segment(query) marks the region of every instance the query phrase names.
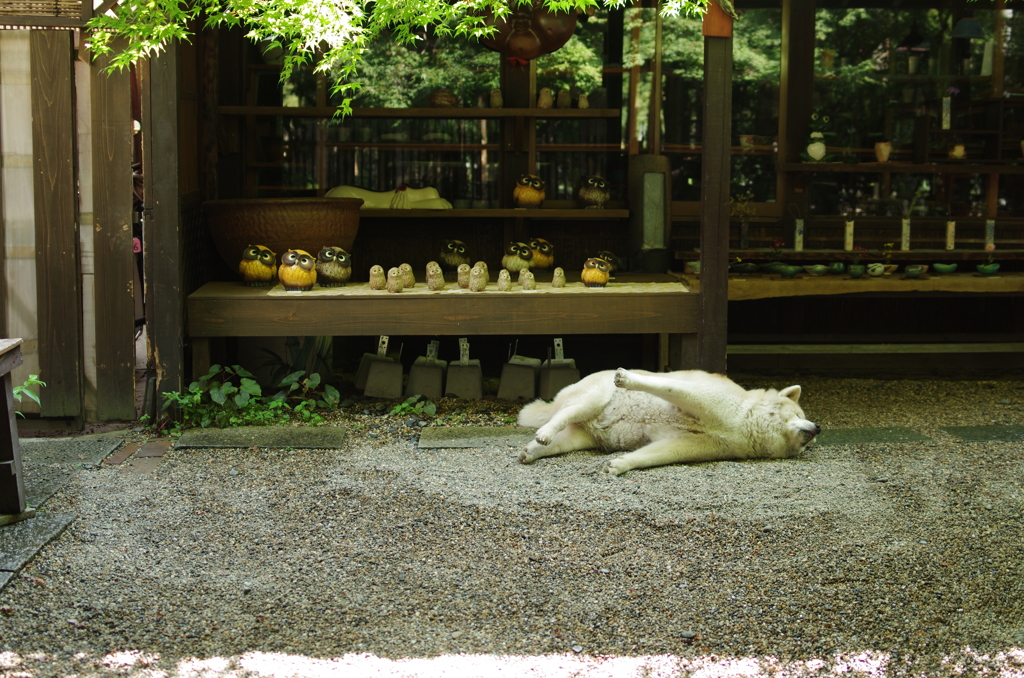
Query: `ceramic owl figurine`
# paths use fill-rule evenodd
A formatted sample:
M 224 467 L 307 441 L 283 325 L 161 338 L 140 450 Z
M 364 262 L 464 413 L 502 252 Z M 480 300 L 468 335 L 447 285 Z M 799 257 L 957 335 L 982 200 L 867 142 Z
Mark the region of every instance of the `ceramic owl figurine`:
M 397 293 L 403 291 L 404 287 L 404 276 L 401 270 L 396 267 L 391 267 L 388 272 L 385 289 L 391 293 Z
M 485 269 L 478 266 L 474 266 L 470 273 L 468 288 L 472 291 L 477 292 L 483 291 L 486 287 L 488 280 L 488 273 Z
M 316 282 L 317 276 L 314 257 L 303 250 L 288 250 L 282 255 L 278 273 L 279 280 L 287 291 L 309 291 Z
M 241 276 L 245 285 L 255 287 L 272 285 L 277 278 L 277 263 L 276 254 L 266 247 L 249 245 L 243 250 L 242 257 L 237 270 Z
M 609 264 L 609 274 L 614 274 L 619 268 L 619 258 L 613 253 L 609 251 L 600 251 L 594 255 L 597 258 L 602 259 Z
M 439 291 L 445 289 L 445 282 L 443 272 L 440 265 L 434 261 L 430 261 L 426 266 L 426 283 L 428 288 L 432 291 Z
M 528 243 L 531 250 L 533 262 L 531 268 L 536 269 L 547 270 L 553 265 L 554 259 L 554 250 L 552 245 L 546 240 L 539 238 L 531 238 Z
M 594 257 L 586 260 L 581 276 L 581 279 L 585 286 L 590 287 L 604 287 L 608 282 L 610 275 L 608 262 L 598 258 Z
M 571 103 L 570 92 L 566 89 L 560 89 L 556 96 L 556 108 L 571 108 Z
M 556 267 L 553 272 L 551 286 L 555 288 L 561 288 L 565 286 L 566 282 L 564 271 L 561 267 Z
M 467 252 L 467 247 L 462 241 L 456 240 L 445 240 L 441 251 L 438 257 L 442 269 L 453 271 L 458 269 L 461 264 L 470 264 L 471 260 Z
M 578 98 L 577 105 L 579 109 L 589 109 L 589 104 L 588 95 L 581 93 Z
M 510 274 L 507 269 L 500 269 L 497 282 L 497 289 L 504 292 L 512 290 L 512 283 Z
M 369 275 L 369 287 L 373 290 L 384 290 L 386 287 L 386 277 L 383 268 L 379 265 L 375 265 L 370 268 Z
M 412 266 L 407 263 L 402 263 L 398 268 L 402 277 L 403 289 L 410 289 L 414 287 L 416 283 Z
M 609 198 L 610 192 L 606 180 L 599 176 L 592 176 L 584 179 L 583 183 L 578 193 L 578 197 L 584 205 L 586 209 L 604 209 Z
M 489 268 L 485 261 L 478 261 L 474 263 L 473 268 L 481 268 L 484 273 L 486 278 L 489 280 Z
M 492 89 L 489 96 L 489 106 L 492 108 L 503 108 L 503 98 L 502 93 L 500 89 Z
M 513 202 L 517 208 L 538 208 L 546 197 L 545 182 L 536 175 L 523 174 L 518 180 L 513 192 Z
M 534 274 L 529 269 L 520 270 L 519 283 L 523 290 L 532 290 L 536 289 L 536 282 Z
M 538 95 L 537 108 L 551 108 L 553 105 L 553 91 L 549 88 L 545 87 L 540 90 Z
M 350 255 L 343 248 L 331 246 L 322 248 L 317 256 L 316 268 L 318 284 L 323 287 L 330 287 L 343 286 L 351 277 L 352 272 Z
M 502 267 L 512 272 L 517 272 L 530 267 L 533 265 L 533 254 L 529 245 L 521 242 L 515 242 L 507 244 L 501 261 Z
M 469 286 L 471 267 L 467 264 L 460 264 L 457 271 L 457 279 L 459 287 L 466 290 Z

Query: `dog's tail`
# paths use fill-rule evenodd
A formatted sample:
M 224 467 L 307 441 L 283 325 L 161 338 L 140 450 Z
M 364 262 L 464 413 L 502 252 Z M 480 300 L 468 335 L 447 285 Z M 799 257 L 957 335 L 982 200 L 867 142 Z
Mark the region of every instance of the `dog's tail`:
M 557 411 L 558 407 L 554 402 L 548 403 L 541 399 L 537 399 L 523 407 L 519 414 L 517 423 L 521 426 L 534 428 L 538 428 L 546 424 L 554 415 Z

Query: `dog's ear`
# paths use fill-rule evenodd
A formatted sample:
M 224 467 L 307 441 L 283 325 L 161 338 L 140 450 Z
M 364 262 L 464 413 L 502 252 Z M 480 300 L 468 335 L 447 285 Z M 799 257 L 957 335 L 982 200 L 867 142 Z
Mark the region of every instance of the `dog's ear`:
M 792 399 L 792 400 L 798 404 L 801 393 L 801 387 L 798 385 L 793 385 L 782 390 L 779 394 L 780 396 Z

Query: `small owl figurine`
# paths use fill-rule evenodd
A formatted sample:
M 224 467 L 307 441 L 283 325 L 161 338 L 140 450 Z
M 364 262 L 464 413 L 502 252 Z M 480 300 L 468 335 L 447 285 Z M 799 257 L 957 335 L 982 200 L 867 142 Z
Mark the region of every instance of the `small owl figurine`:
M 540 90 L 537 102 L 537 108 L 551 108 L 553 105 L 553 94 L 550 88 L 545 87 Z
M 315 267 L 315 260 L 313 256 L 302 250 L 288 250 L 282 255 L 278 275 L 281 282 L 285 289 L 291 291 L 305 291 L 310 290 L 317 280 L 317 273 Z
M 566 282 L 564 271 L 561 267 L 556 267 L 554 270 L 552 279 L 551 286 L 555 288 L 561 288 L 565 286 Z
M 469 284 L 469 290 L 476 292 L 480 292 L 485 289 L 488 281 L 488 274 L 486 270 L 478 266 L 474 266 L 470 273 Z
M 584 204 L 586 209 L 604 209 L 609 197 L 610 192 L 606 180 L 599 176 L 592 176 L 585 179 L 578 193 L 579 200 Z
M 489 281 L 489 268 L 485 261 L 478 261 L 472 266 L 475 268 L 481 268 Z
M 385 289 L 389 292 L 396 293 L 403 291 L 404 287 L 404 277 L 401 270 L 396 267 L 392 267 L 388 272 L 386 285 Z
M 577 103 L 579 109 L 589 109 L 589 104 L 588 95 L 581 93 L 578 98 L 578 105 Z
M 410 289 L 414 287 L 416 283 L 412 266 L 407 263 L 403 263 L 398 268 L 402 276 L 403 289 Z
M 245 285 L 255 287 L 272 285 L 277 278 L 277 263 L 276 254 L 266 247 L 249 245 L 243 250 L 242 257 L 237 270 L 241 276 Z
M 517 208 L 538 208 L 546 197 L 545 182 L 535 175 L 523 174 L 518 180 L 513 192 L 513 202 Z
M 458 269 L 461 264 L 470 264 L 471 260 L 467 253 L 466 245 L 462 241 L 456 240 L 445 240 L 441 251 L 438 258 L 440 264 L 444 270 L 454 271 Z
M 497 285 L 497 290 L 504 292 L 510 291 L 512 287 L 511 275 L 507 269 L 501 269 L 498 276 Z
M 528 268 L 533 265 L 533 254 L 529 245 L 521 242 L 514 242 L 506 246 L 502 259 L 502 267 L 512 272 L 517 272 Z
M 581 276 L 581 279 L 585 286 L 590 287 L 604 287 L 608 282 L 610 275 L 608 262 L 598 258 L 594 257 L 586 260 Z
M 465 289 L 469 287 L 471 268 L 468 264 L 460 264 L 458 268 L 457 275 L 458 284 L 460 288 Z
M 502 93 L 500 89 L 492 89 L 489 96 L 489 106 L 492 108 L 503 108 L 503 98 Z
M 379 265 L 375 265 L 370 268 L 369 275 L 369 285 L 372 290 L 384 290 L 386 287 L 386 277 L 383 268 Z
M 536 289 L 536 282 L 534 274 L 528 269 L 520 270 L 519 283 L 523 290 L 532 290 Z
M 533 258 L 533 262 L 530 268 L 545 270 L 549 269 L 553 265 L 554 259 L 554 250 L 552 245 L 546 240 L 539 238 L 531 238 L 528 244 L 531 250 Z
M 440 265 L 434 261 L 430 261 L 426 267 L 426 283 L 428 288 L 432 291 L 439 291 L 445 289 L 445 282 L 443 272 Z
M 323 247 L 317 255 L 316 269 L 318 283 L 323 287 L 332 287 L 343 286 L 351 277 L 352 272 L 350 255 L 340 247 Z
M 619 259 L 615 254 L 609 251 L 600 251 L 594 256 L 609 263 L 609 273 L 614 274 L 619 268 Z
M 562 89 L 557 93 L 556 100 L 556 108 L 571 108 L 571 103 L 570 92 L 566 89 Z

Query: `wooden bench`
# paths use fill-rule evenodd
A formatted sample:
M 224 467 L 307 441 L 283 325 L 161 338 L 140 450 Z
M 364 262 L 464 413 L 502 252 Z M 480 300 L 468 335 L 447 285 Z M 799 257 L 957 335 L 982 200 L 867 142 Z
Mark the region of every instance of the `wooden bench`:
M 663 339 L 665 354 L 681 345 L 683 335 L 696 334 L 699 324 L 699 296 L 667 275 L 654 284 L 626 277 L 604 289 L 586 289 L 576 283 L 556 292 L 543 282 L 537 291 L 496 292 L 493 282 L 484 293 L 461 290 L 451 281 L 444 292 L 430 292 L 421 282 L 412 290 L 394 294 L 369 289 L 365 283 L 355 283 L 340 289 L 289 293 L 279 289 L 253 288 L 234 282 L 208 283 L 187 298 L 187 327 L 193 350 L 193 374 L 204 375 L 210 367 L 210 337 L 273 336 L 369 336 L 382 335 L 429 336 L 623 334 L 657 334 Z
M 23 363 L 21 348 L 22 339 L 0 339 L 0 374 L 3 380 L 2 390 L 6 413 L 2 418 L 4 423 L 0 430 L 0 516 L 11 517 L 3 522 L 11 522 L 26 513 L 25 495 L 23 473 L 15 411 L 15 403 L 11 371 Z

